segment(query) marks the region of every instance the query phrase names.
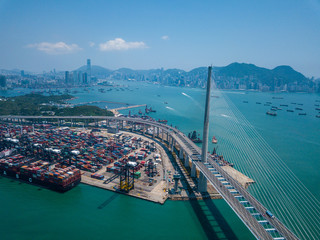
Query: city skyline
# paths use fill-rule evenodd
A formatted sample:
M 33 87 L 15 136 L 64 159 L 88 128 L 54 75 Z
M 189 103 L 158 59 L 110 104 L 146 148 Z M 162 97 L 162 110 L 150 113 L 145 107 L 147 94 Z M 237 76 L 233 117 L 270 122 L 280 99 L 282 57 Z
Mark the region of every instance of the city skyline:
M 0 69 L 12 69 L 16 68 L 34 72 L 49 71 L 55 69 L 62 71 L 75 69 L 83 65 L 83 59 L 92 59 L 94 64 L 110 69 L 116 69 L 124 67 L 135 69 L 170 68 L 178 68 L 188 71 L 197 67 L 210 65 L 217 66 L 225 66 L 233 62 L 244 62 L 271 69 L 280 65 L 289 65 L 308 77 L 320 77 L 320 65 L 318 61 L 320 36 L 319 28 L 320 22 L 320 3 L 314 0 L 302 1 L 273 1 L 254 3 L 248 1 L 223 3 L 215 1 L 204 1 L 200 3 L 191 1 L 163 1 L 155 3 L 147 1 L 124 2 L 110 1 L 81 2 L 71 1 L 51 1 L 44 2 L 32 0 L 27 2 L 1 0 L 0 5 L 1 20 L 0 28 L 3 33 L 0 48 L 2 55 L 0 62 Z

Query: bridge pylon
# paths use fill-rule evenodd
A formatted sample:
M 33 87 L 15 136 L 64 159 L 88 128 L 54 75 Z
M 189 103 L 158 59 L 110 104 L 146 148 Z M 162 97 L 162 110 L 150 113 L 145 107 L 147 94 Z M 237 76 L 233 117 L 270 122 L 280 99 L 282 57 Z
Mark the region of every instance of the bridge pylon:
M 206 95 L 205 112 L 204 119 L 203 138 L 202 149 L 201 160 L 204 164 L 205 163 L 207 162 L 208 142 L 209 124 L 210 104 L 210 100 L 211 82 L 211 78 L 212 66 L 208 66 L 208 71 L 207 88 Z M 200 172 L 198 184 L 198 190 L 201 192 L 207 192 L 207 180 L 205 176 Z

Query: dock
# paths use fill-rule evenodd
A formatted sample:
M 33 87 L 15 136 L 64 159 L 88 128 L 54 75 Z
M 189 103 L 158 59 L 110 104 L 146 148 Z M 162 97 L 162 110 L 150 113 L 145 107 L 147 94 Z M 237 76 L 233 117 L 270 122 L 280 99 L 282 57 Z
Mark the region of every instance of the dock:
M 134 105 L 122 107 L 118 108 L 110 109 L 111 113 L 112 111 L 114 115 L 117 116 L 119 115 L 119 112 L 117 111 L 124 110 L 133 108 L 144 107 L 148 105 L 146 104 L 142 104 L 140 105 Z

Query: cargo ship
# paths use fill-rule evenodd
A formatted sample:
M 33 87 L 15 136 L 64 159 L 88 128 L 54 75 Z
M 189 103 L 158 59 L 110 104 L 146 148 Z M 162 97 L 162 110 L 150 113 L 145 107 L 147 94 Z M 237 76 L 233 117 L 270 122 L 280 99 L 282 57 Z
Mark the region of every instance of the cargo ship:
M 272 111 L 269 111 L 265 113 L 268 115 L 275 116 L 277 116 L 277 113 Z
M 39 185 L 60 192 L 64 192 L 69 190 L 77 185 L 81 180 L 81 175 L 80 170 L 73 166 L 66 167 L 59 164 L 53 165 L 47 162 L 40 160 L 36 161 L 32 158 L 28 158 L 19 154 L 0 159 L 0 174 L 7 177 L 14 178 L 21 181 L 27 182 L 31 184 Z

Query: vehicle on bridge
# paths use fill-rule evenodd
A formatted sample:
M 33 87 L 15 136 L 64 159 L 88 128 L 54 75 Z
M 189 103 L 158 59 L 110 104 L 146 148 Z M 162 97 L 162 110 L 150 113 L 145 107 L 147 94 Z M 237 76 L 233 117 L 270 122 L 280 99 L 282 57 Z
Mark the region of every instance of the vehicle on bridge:
M 275 218 L 273 214 L 268 210 L 266 211 L 266 215 L 273 219 Z

